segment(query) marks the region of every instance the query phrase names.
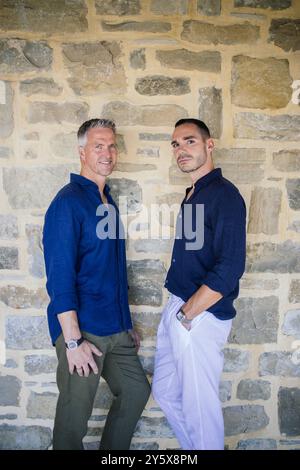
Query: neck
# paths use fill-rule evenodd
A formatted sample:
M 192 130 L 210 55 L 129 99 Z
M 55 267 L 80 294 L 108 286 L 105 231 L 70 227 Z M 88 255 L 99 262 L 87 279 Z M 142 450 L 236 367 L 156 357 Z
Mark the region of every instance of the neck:
M 214 168 L 213 162 L 211 160 L 208 165 L 206 164 L 201 167 L 195 171 L 189 174 L 192 181 L 193 186 L 195 185 L 196 181 L 203 177 L 207 174 L 211 172 Z
M 106 182 L 106 177 L 101 175 L 98 175 L 94 173 L 92 173 L 83 168 L 81 168 L 81 170 L 80 175 L 94 182 L 98 187 L 101 194 L 103 194 L 103 192 Z

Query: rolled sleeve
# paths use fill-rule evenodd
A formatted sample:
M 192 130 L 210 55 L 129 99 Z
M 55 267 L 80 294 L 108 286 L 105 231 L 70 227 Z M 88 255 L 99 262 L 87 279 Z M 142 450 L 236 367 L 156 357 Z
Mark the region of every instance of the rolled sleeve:
M 70 310 L 78 311 L 78 301 L 76 287 L 76 269 L 78 254 L 78 248 L 80 236 L 80 222 L 78 213 L 72 203 L 72 199 L 67 197 L 61 198 L 57 197 L 52 203 L 46 213 L 43 231 L 43 237 L 44 255 L 47 278 L 47 282 L 46 286 L 50 301 L 48 313 L 55 315 Z
M 213 247 L 216 261 L 212 269 L 208 271 L 202 282 L 213 290 L 221 293 L 224 297 L 230 294 L 236 287 L 240 278 L 244 274 L 246 251 L 246 209 L 244 201 L 239 193 L 231 193 L 224 196 L 218 200 L 215 222 Z

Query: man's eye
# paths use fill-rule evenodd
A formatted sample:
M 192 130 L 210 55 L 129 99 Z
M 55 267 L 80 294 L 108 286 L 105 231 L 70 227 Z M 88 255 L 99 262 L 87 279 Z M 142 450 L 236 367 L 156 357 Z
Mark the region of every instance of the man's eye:
M 96 145 L 96 149 L 101 149 L 104 147 L 101 145 Z
M 172 143 L 174 144 L 171 144 L 173 149 L 177 148 L 178 146 L 178 144 L 176 143 Z
M 193 144 L 195 141 L 191 139 L 190 139 L 186 142 L 190 145 Z

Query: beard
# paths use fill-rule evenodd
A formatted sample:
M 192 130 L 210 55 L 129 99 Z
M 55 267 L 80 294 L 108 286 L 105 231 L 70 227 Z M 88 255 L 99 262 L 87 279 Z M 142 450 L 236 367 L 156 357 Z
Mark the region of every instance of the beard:
M 195 158 L 188 154 L 184 154 L 179 157 L 180 160 L 180 158 L 184 158 L 186 157 L 191 159 L 191 163 L 193 161 L 194 164 L 193 167 L 189 168 L 181 167 L 180 163 L 177 160 L 177 164 L 180 170 L 185 173 L 191 173 L 198 170 L 199 169 L 205 164 L 207 159 L 207 155 L 201 156 L 199 156 Z

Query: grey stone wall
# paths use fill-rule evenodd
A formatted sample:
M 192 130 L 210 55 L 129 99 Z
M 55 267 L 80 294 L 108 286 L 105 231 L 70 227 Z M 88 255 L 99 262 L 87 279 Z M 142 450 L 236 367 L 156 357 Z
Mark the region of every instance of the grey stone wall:
M 238 312 L 224 355 L 225 360 L 220 395 L 224 410 L 226 445 L 229 449 L 300 449 L 300 177 L 300 110 L 299 106 L 300 86 L 300 2 L 296 0 L 72 0 L 23 0 L 17 1 L 0 0 L 0 363 L 0 449 L 50 449 L 57 390 L 55 380 L 56 358 L 49 338 L 45 314 L 47 303 L 41 236 L 44 213 L 53 196 L 68 180 L 69 171 L 79 171 L 75 134 L 79 124 L 88 118 L 102 115 L 117 120 L 120 155 L 117 168 L 110 181 L 114 195 L 128 195 L 130 222 L 141 215 L 142 205 L 179 203 L 189 180 L 176 169 L 169 143 L 174 121 L 185 116 L 199 117 L 208 123 L 216 140 L 215 163 L 239 188 L 248 206 L 248 243 L 247 270 L 242 280 L 240 297 L 236 303 Z M 143 238 L 149 226 L 142 219 L 138 221 L 139 236 L 127 242 L 131 309 L 134 322 L 142 337 L 140 357 L 151 380 L 156 331 L 167 295 L 162 286 L 170 258 L 171 244 L 168 240 Z M 136 430 L 131 448 L 157 449 L 176 448 L 178 444 L 159 407 L 151 397 Z M 112 396 L 106 384 L 101 382 L 85 442 L 87 449 L 96 448 Z M 174 227 L 174 216 L 168 223 Z M 167 223 L 160 218 L 161 228 Z

